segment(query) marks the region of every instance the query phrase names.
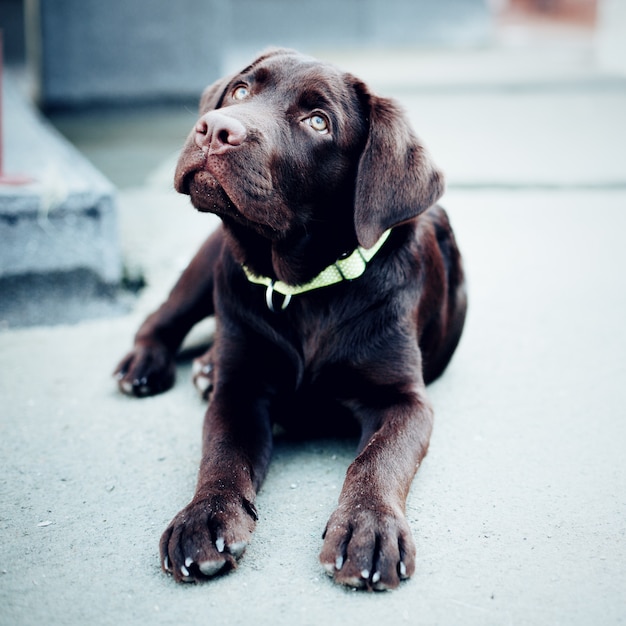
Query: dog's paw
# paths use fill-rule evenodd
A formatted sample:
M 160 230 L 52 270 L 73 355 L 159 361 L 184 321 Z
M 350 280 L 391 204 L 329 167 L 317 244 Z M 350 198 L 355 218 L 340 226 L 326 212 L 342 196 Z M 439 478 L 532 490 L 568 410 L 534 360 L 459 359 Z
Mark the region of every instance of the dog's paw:
M 253 503 L 235 492 L 221 492 L 196 498 L 174 518 L 162 536 L 160 544 L 161 564 L 164 571 L 171 574 L 177 582 L 193 582 L 205 580 L 214 576 L 227 573 L 237 566 L 237 561 L 242 555 L 249 542 L 257 521 L 257 514 Z
M 208 399 L 213 389 L 214 383 L 214 367 L 210 351 L 200 357 L 194 359 L 192 367 L 192 376 L 194 385 L 205 400 Z
M 175 362 L 173 356 L 166 347 L 158 343 L 138 344 L 120 361 L 113 374 L 117 381 L 119 389 L 125 394 L 140 397 L 158 394 L 171 388 L 175 379 Z
M 320 556 L 320 560 L 325 570 L 337 583 L 355 588 L 371 590 L 387 590 L 396 588 L 401 580 L 409 578 L 415 570 L 415 547 L 407 521 L 402 512 L 388 506 L 374 507 L 370 505 L 358 504 L 351 507 L 341 506 L 331 516 L 323 535 L 324 543 Z

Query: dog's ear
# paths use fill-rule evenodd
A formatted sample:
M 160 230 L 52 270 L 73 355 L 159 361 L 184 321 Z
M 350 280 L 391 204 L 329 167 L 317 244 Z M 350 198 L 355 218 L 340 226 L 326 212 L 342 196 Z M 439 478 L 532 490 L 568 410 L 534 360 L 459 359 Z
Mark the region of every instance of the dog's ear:
M 444 190 L 443 174 L 435 167 L 426 149 L 413 132 L 408 121 L 396 103 L 392 100 L 375 96 L 361 83 L 361 99 L 366 114 L 369 118 L 369 133 L 358 167 L 355 195 L 355 227 L 358 240 L 361 246 L 369 248 L 373 246 L 386 229 L 412 219 L 431 206 L 440 198 Z
M 202 115 L 219 107 L 223 99 L 227 87 L 234 76 L 227 76 L 216 81 L 212 84 L 205 88 L 200 99 L 199 108 L 199 114 Z

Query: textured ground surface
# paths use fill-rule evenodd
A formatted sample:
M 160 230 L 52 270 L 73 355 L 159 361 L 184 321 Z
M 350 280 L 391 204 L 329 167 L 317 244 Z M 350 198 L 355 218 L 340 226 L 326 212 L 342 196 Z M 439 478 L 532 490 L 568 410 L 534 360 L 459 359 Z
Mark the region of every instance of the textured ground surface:
M 161 299 L 211 224 L 153 177 L 119 193 L 126 263 L 144 269 L 149 285 L 128 315 L 50 328 L 11 329 L 0 332 L 0 624 L 250 624 L 533 624 L 620 624 L 626 619 L 626 431 L 625 296 L 622 271 L 626 264 L 626 180 L 622 114 L 626 101 L 624 87 L 573 87 L 524 91 L 433 90 L 418 94 L 390 83 L 387 91 L 400 96 L 454 184 L 444 199 L 465 256 L 471 299 L 465 336 L 447 373 L 429 389 L 437 416 L 430 452 L 414 484 L 406 509 L 419 551 L 416 576 L 392 593 L 365 594 L 334 587 L 317 562 L 322 529 L 334 506 L 353 450 L 352 442 L 279 443 L 270 473 L 258 500 L 259 528 L 236 573 L 199 586 L 178 586 L 159 570 L 157 545 L 161 531 L 192 493 L 198 460 L 203 404 L 190 384 L 190 363 L 181 363 L 177 387 L 165 395 L 140 401 L 119 396 L 109 375 L 142 317 Z

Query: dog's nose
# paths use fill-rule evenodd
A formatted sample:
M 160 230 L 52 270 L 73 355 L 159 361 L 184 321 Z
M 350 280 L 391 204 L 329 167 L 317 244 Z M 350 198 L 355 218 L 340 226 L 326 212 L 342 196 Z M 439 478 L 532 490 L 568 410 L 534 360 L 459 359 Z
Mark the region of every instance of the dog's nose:
M 216 111 L 210 111 L 199 119 L 195 128 L 195 139 L 196 143 L 202 150 L 207 151 L 211 154 L 222 154 L 232 148 L 240 145 L 245 141 L 247 134 L 245 126 L 239 121 L 227 115 L 222 114 Z

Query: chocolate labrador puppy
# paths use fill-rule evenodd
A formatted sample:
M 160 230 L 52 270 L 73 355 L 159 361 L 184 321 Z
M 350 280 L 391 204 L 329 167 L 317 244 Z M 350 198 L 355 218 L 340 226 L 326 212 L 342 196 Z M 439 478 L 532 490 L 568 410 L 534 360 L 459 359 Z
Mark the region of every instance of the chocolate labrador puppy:
M 434 416 L 424 388 L 444 370 L 459 340 L 465 318 L 466 298 L 460 256 L 445 211 L 435 204 L 443 192 L 443 178 L 394 101 L 374 95 L 363 82 L 326 64 L 287 50 L 271 50 L 237 74 L 209 86 L 201 98 L 200 115 L 183 148 L 175 175 L 176 190 L 189 195 L 196 210 L 218 214 L 223 222 L 191 261 L 165 303 L 138 329 L 133 349 L 115 370 L 121 391 L 138 396 L 160 393 L 173 385 L 175 355 L 189 329 L 203 317 L 215 315 L 217 332 L 210 351 L 194 363 L 195 383 L 210 400 L 204 423 L 202 457 L 196 491 L 189 505 L 176 515 L 160 540 L 162 567 L 178 581 L 200 581 L 233 569 L 249 541 L 257 520 L 255 497 L 270 463 L 274 423 L 300 436 L 344 434 L 356 427 L 360 435 L 357 456 L 348 469 L 338 504 L 325 529 L 320 559 L 324 569 L 339 583 L 363 589 L 392 589 L 415 571 L 415 549 L 404 511 L 409 486 L 427 450 Z

